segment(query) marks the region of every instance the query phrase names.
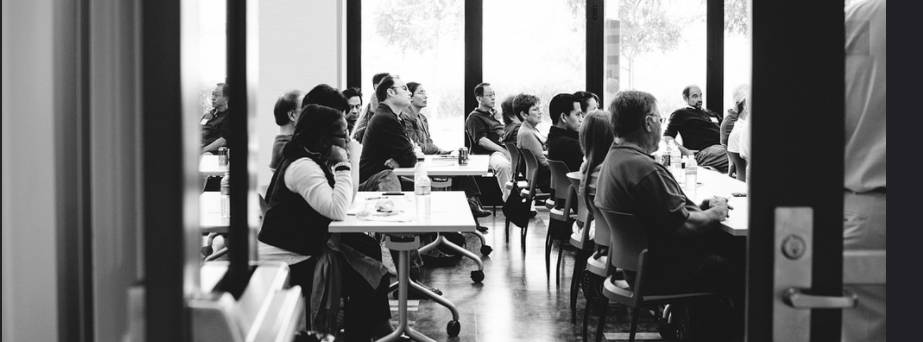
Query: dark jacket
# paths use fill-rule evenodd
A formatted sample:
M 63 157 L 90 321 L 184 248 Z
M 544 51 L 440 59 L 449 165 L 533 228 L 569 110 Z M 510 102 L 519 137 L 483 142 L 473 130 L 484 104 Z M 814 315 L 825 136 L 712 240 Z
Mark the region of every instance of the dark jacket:
M 570 171 L 578 171 L 583 159 L 583 153 L 579 144 L 579 133 L 577 132 L 552 126 L 549 131 L 546 144 L 548 151 L 548 159 L 562 161 L 569 167 Z
M 334 184 L 333 174 L 328 167 L 322 167 L 327 164 L 319 154 L 308 151 L 303 147 L 292 143 L 285 146 L 281 165 L 274 175 L 267 190 L 267 195 L 266 199 L 269 207 L 264 216 L 262 226 L 258 236 L 259 241 L 293 252 L 304 255 L 316 255 L 320 253 L 329 236 L 328 227 L 331 220 L 313 209 L 301 195 L 288 189 L 284 181 L 284 175 L 291 163 L 303 157 L 309 158 L 320 165 L 330 185 Z
M 394 159 L 402 167 L 413 167 L 416 163 L 416 158 L 411 141 L 406 135 L 397 115 L 386 104 L 381 103 L 370 120 L 366 129 L 360 161 L 360 183 L 386 168 L 384 164 L 387 159 Z

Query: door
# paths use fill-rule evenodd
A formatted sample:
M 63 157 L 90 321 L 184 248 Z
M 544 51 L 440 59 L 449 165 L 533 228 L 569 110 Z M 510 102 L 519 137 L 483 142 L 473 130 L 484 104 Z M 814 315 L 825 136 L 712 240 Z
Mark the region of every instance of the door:
M 856 299 L 843 293 L 843 232 L 844 70 L 844 1 L 816 2 L 753 0 L 752 152 L 750 186 L 751 198 L 750 229 L 748 243 L 747 341 L 840 341 L 841 309 L 852 306 Z

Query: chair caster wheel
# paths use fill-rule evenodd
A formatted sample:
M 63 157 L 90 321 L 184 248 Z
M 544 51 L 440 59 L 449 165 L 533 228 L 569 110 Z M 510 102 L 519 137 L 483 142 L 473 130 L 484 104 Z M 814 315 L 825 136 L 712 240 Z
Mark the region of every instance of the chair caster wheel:
M 460 324 L 457 320 L 453 320 L 448 322 L 446 329 L 448 336 L 455 337 L 459 335 L 460 331 Z
M 485 245 L 480 248 L 480 251 L 483 256 L 488 256 L 492 251 L 492 247 Z
M 471 271 L 471 279 L 475 282 L 482 282 L 482 281 L 485 277 L 484 272 L 480 270 L 476 270 L 478 271 Z

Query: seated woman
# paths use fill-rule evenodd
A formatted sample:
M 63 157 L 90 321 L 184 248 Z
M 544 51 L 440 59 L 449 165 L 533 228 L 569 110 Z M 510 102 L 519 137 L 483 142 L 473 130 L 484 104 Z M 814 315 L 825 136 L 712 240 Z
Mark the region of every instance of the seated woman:
M 304 107 L 291 140 L 283 149 L 281 162 L 267 190 L 268 207 L 259 235 L 259 254 L 261 260 L 284 261 L 290 265 L 290 284 L 301 286 L 308 310 L 308 325 L 313 331 L 336 332 L 336 315 L 340 294 L 346 298 L 344 323 L 347 341 L 364 341 L 386 335 L 392 330 L 389 323 L 390 314 L 387 296 L 389 281 L 387 270 L 381 263 L 381 251 L 378 242 L 365 234 L 328 234 L 328 226 L 332 220 L 343 220 L 355 194 L 356 181 L 350 160 L 359 157 L 350 153 L 350 141 L 343 111 L 324 106 L 312 104 Z
M 593 110 L 586 116 L 579 132 L 579 142 L 581 147 L 584 152 L 584 161 L 581 165 L 580 172 L 584 180 L 581 184 L 578 190 L 578 196 L 583 196 L 586 194 L 595 195 L 596 187 L 596 182 L 603 162 L 614 140 L 613 134 L 611 130 L 610 115 L 607 111 L 601 110 Z

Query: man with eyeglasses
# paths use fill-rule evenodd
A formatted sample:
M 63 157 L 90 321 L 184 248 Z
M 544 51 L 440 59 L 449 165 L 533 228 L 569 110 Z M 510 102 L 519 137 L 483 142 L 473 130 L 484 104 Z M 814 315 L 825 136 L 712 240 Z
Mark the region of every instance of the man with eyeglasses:
M 692 318 L 698 322 L 690 324 L 701 341 L 726 341 L 741 337 L 743 333 L 744 274 L 742 265 L 745 255 L 729 255 L 718 246 L 724 232 L 718 228 L 721 221 L 728 216 L 727 198 L 715 197 L 705 200 L 700 207 L 691 201 L 668 169 L 654 160 L 652 153 L 658 149 L 663 125 L 654 96 L 642 91 L 624 91 L 617 93 L 609 108 L 613 133 L 619 143 L 612 145 L 600 170 L 594 203 L 598 208 L 634 215 L 646 237 L 648 250 L 645 273 L 645 293 L 651 295 L 695 291 L 715 292 L 729 298 L 731 302 L 709 302 L 694 306 Z M 635 272 L 623 271 L 624 279 L 634 287 Z M 609 230 L 617 230 L 621 227 L 609 225 Z
M 410 105 L 410 92 L 402 80 L 396 76 L 385 76 L 376 89 L 376 98 L 380 102 L 366 128 L 365 137 L 363 141 L 363 148 L 360 160 L 360 181 L 365 182 L 370 178 L 382 172 L 401 167 L 414 167 L 417 160 L 413 144 L 404 131 L 399 114 Z
M 728 173 L 728 161 L 726 149 L 720 142 L 720 126 L 724 117 L 719 113 L 715 113 L 703 108 L 702 91 L 698 86 L 691 85 L 684 88 L 682 92 L 684 100 L 688 106 L 677 110 L 672 113 L 664 135 L 667 142 L 674 140 L 678 133 L 682 136 L 683 144 L 678 146 L 683 155 L 691 155 L 695 157 L 698 165 L 713 167 L 723 173 Z
M 489 166 L 494 172 L 502 194 L 502 200 L 506 201 L 510 191 L 504 186 L 512 177 L 509 152 L 501 145 L 500 138 L 504 131 L 504 126 L 496 117 L 497 112 L 495 108 L 496 94 L 489 83 L 479 83 L 473 91 L 479 106 L 467 116 L 465 126 L 466 132 L 470 139 L 471 154 L 490 154 Z

